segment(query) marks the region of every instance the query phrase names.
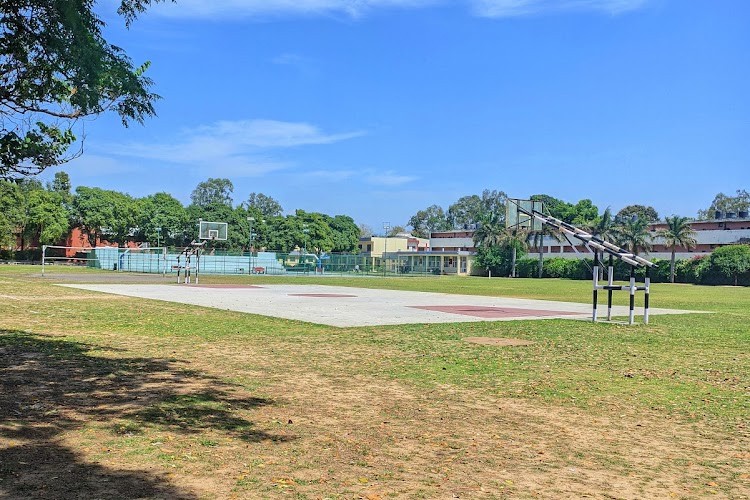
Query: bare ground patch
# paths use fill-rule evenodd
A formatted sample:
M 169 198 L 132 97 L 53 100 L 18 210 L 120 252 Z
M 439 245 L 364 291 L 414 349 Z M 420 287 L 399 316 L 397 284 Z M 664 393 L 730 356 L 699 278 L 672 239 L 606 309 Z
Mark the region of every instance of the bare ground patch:
M 467 337 L 463 339 L 466 342 L 474 344 L 490 346 L 524 346 L 533 345 L 535 342 L 523 339 L 509 338 L 475 337 Z

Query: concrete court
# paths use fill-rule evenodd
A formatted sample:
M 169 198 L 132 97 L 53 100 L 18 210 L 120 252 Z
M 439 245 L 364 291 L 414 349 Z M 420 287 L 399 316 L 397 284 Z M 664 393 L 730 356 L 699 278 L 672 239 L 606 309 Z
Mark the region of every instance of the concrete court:
M 67 284 L 60 286 L 146 299 L 167 301 L 342 327 L 430 323 L 524 320 L 557 318 L 582 319 L 591 318 L 591 304 L 498 297 L 342 287 L 322 285 L 204 285 L 128 284 Z M 676 314 L 694 312 L 667 309 L 651 308 L 650 314 Z M 613 310 L 614 316 L 628 316 L 627 307 L 617 306 Z M 599 305 L 599 317 L 606 317 L 606 306 Z M 638 307 L 635 314 L 642 316 L 642 308 Z

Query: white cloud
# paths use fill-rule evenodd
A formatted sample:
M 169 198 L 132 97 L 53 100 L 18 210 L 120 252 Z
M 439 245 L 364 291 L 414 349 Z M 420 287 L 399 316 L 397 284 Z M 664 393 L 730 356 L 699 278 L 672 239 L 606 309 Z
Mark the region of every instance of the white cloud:
M 369 184 L 387 186 L 398 186 L 417 180 L 419 177 L 407 175 L 401 175 L 390 170 L 388 171 L 371 173 L 366 176 L 366 180 Z
M 164 16 L 177 18 L 224 19 L 294 15 L 344 15 L 355 18 L 359 17 L 376 8 L 415 8 L 436 3 L 436 0 L 179 0 L 177 4 L 168 2 L 154 6 L 148 10 Z
M 111 145 L 107 148 L 108 152 L 117 156 L 155 160 L 167 163 L 188 166 L 194 172 L 210 171 L 212 175 L 255 176 L 290 167 L 290 163 L 275 160 L 270 154 L 275 150 L 310 145 L 330 144 L 363 135 L 363 132 L 357 132 L 334 134 L 325 134 L 316 127 L 306 123 L 285 122 L 270 120 L 244 120 L 240 121 L 222 121 L 183 131 L 179 137 L 168 142 L 156 143 L 135 143 Z
M 472 0 L 474 10 L 476 14 L 485 17 L 515 17 L 537 15 L 549 13 L 573 11 L 594 11 L 614 15 L 620 14 L 643 7 L 649 0 Z

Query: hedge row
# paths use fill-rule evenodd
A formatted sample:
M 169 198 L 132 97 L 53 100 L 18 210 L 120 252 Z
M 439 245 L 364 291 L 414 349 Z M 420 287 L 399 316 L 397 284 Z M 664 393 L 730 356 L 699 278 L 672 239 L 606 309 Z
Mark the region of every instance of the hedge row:
M 712 255 L 687 259 L 678 259 L 675 264 L 675 282 L 714 285 L 734 285 L 736 280 L 737 285 L 750 286 L 750 245 L 731 245 L 715 251 Z M 556 257 L 544 260 L 542 276 L 546 278 L 592 279 L 593 259 L 568 259 Z M 517 277 L 538 277 L 539 258 L 526 257 L 517 260 Z M 651 282 L 669 282 L 670 261 L 663 259 L 652 259 L 656 266 L 650 270 Z M 617 259 L 614 263 L 614 280 L 625 281 L 629 279 L 630 266 Z M 645 276 L 645 268 L 637 268 L 636 273 L 637 280 L 642 281 Z M 727 265 L 727 254 L 733 254 Z M 731 247 L 745 247 L 739 249 Z

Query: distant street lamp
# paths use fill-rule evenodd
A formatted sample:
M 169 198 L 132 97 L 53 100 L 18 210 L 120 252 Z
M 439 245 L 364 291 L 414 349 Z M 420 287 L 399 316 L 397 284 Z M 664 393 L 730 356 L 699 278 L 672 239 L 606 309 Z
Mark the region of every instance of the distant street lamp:
M 304 246 L 303 250 L 304 254 L 307 254 L 307 247 L 306 249 L 308 235 L 309 233 L 309 229 L 306 224 L 303 225 L 304 241 Z
M 306 260 L 307 250 L 306 246 L 307 244 L 307 240 L 309 232 L 309 227 L 308 229 L 307 224 L 303 224 L 304 242 L 303 258 L 305 273 L 308 273 Z
M 383 222 L 383 228 L 385 232 L 384 252 L 382 260 L 383 262 L 383 274 L 385 278 L 387 269 L 386 258 L 387 260 L 387 245 L 388 233 L 391 227 L 389 222 Z
M 162 228 L 160 227 L 156 227 L 155 229 L 157 233 L 157 250 L 160 246 L 160 236 Z M 157 272 L 161 274 L 161 263 L 157 256 Z M 162 253 L 165 254 L 165 251 Z M 166 262 L 165 265 L 166 267 Z

